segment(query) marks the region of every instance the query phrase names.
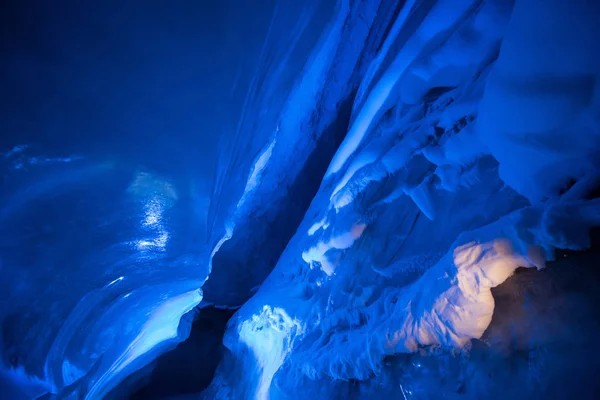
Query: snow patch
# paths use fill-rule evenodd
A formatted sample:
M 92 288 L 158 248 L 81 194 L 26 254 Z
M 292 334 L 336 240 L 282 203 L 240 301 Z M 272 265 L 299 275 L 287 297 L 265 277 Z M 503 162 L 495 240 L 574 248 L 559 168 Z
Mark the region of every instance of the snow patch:
M 309 236 L 313 236 L 319 229 L 326 229 L 329 225 L 327 218 L 327 216 L 324 216 L 323 218 L 314 224 L 309 228 L 308 233 Z
M 302 253 L 302 258 L 306 263 L 311 264 L 313 261 L 319 263 L 323 271 L 328 277 L 335 273 L 336 266 L 328 260 L 326 253 L 332 249 L 342 250 L 350 248 L 354 243 L 362 234 L 366 228 L 366 224 L 355 224 L 349 231 L 330 239 L 326 242 L 319 242 L 317 245 Z
M 249 347 L 255 356 L 258 369 L 260 374 L 253 398 L 259 400 L 269 400 L 269 390 L 273 377 L 284 361 L 292 346 L 293 336 L 302 333 L 301 322 L 290 317 L 283 308 L 265 305 L 259 313 L 244 321 L 240 324 L 238 333 L 240 341 Z

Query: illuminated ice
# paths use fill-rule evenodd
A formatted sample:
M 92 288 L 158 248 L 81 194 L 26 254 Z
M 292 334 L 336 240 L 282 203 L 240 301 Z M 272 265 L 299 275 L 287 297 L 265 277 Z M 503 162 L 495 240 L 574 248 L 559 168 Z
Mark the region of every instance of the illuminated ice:
M 161 113 L 133 116 L 141 129 L 123 116 L 153 107 L 115 102 L 122 130 L 135 130 L 121 152 L 78 153 L 51 148 L 47 155 L 34 144 L 11 143 L 1 150 L 2 190 L 0 197 L 0 348 L 0 398 L 110 398 L 143 375 L 153 383 L 146 366 L 187 338 L 190 319 L 208 310 L 234 312 L 225 331 L 223 358 L 211 385 L 195 397 L 207 399 L 514 398 L 583 398 L 577 387 L 593 390 L 600 362 L 588 355 L 599 334 L 594 266 L 598 260 L 579 252 L 596 244 L 589 231 L 600 225 L 600 105 L 599 6 L 593 2 L 526 0 L 340 0 L 333 2 L 307 0 L 270 6 L 238 1 L 231 10 L 221 4 L 224 24 L 207 25 L 188 15 L 200 27 L 232 29 L 224 47 L 233 68 L 222 68 L 208 50 L 194 46 L 189 53 L 181 41 L 170 48 L 165 69 L 144 60 L 168 80 L 140 75 L 141 88 L 117 88 L 118 95 L 156 92 L 161 83 L 170 90 L 186 69 L 197 71 L 182 87 L 204 76 L 208 84 L 189 89 L 180 105 L 169 95 L 158 97 Z M 259 41 L 236 49 L 238 39 L 252 36 L 254 11 L 268 14 Z M 175 59 L 177 53 L 209 55 L 206 72 Z M 199 130 L 184 117 L 187 107 L 203 121 Z M 135 28 L 155 50 L 157 36 Z M 208 323 L 200 335 L 222 335 Z M 177 31 L 187 32 L 185 18 L 165 19 L 178 21 Z M 219 145 L 204 146 L 204 138 L 216 136 Z M 186 66 L 173 75 L 171 65 Z
M 144 356 L 154 358 L 158 355 L 149 353 L 157 347 L 173 339 L 178 343 L 183 338 L 178 338 L 178 329 L 181 317 L 200 303 L 202 297 L 200 290 L 196 289 L 167 300 L 148 313 L 147 321 L 143 325 L 135 337 L 101 377 L 96 380 L 84 399 L 92 400 L 100 398 L 113 388 L 125 377 L 146 364 L 146 360 L 136 366 L 135 361 Z
M 269 396 L 269 390 L 274 375 L 282 364 L 291 349 L 293 336 L 302 333 L 301 321 L 291 318 L 282 308 L 265 305 L 261 311 L 241 324 L 239 330 L 239 340 L 251 349 L 256 359 L 257 365 L 257 371 L 259 375 L 254 394 L 250 397 L 259 400 L 267 400 Z
M 569 389 L 556 390 L 555 379 L 543 371 L 560 371 L 560 365 L 577 365 L 566 348 L 583 354 L 599 331 L 589 320 L 595 312 L 582 304 L 587 339 L 550 317 L 564 300 L 549 296 L 550 306 L 539 300 L 535 312 L 522 285 L 534 292 L 538 276 L 560 278 L 561 271 L 541 272 L 547 263 L 591 246 L 590 229 L 600 225 L 600 205 L 597 198 L 600 119 L 597 81 L 600 63 L 597 52 L 590 50 L 599 40 L 586 33 L 598 31 L 591 21 L 599 15 L 597 5 L 562 1 L 552 6 L 542 1 L 499 1 L 445 0 L 395 3 L 383 1 L 369 3 L 376 9 L 390 6 L 393 11 L 376 13 L 380 27 L 372 30 L 368 43 L 360 42 L 358 31 L 369 26 L 369 11 L 356 3 L 349 6 L 343 41 L 324 56 L 325 36 L 314 51 L 313 65 L 343 65 L 348 46 L 363 55 L 363 65 L 344 84 L 359 90 L 347 98 L 352 107 L 343 141 L 330 162 L 324 178 L 294 237 L 290 240 L 269 277 L 232 320 L 225 342 L 232 353 L 205 394 L 209 398 L 429 398 L 546 397 Z M 264 322 L 268 315 L 276 314 L 276 304 L 294 321 L 302 321 L 302 329 L 290 335 L 288 330 Z M 501 309 L 511 302 L 522 316 L 497 314 L 496 293 L 515 290 L 500 303 Z M 298 126 L 299 116 L 282 115 L 281 127 Z M 341 70 L 333 68 L 323 81 L 336 81 Z M 535 324 L 558 326 L 551 337 Z M 577 374 L 588 383 L 593 379 L 583 366 Z M 320 114 L 330 106 L 323 101 L 315 106 Z M 303 74 L 297 81 L 318 81 Z M 322 133 L 311 120 L 311 132 Z M 565 328 L 573 335 L 560 336 Z M 528 269 L 520 278 L 518 268 Z

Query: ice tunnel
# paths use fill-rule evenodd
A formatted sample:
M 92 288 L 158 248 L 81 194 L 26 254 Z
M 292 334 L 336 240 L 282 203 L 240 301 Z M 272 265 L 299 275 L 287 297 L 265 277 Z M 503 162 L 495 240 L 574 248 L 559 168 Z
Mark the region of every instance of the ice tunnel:
M 0 138 L 0 400 L 55 400 L 532 399 L 600 399 L 600 358 L 595 350 L 600 332 L 600 4 L 592 0 L 230 0 L 191 2 L 143 1 L 79 1 L 45 2 L 7 0 L 1 10 Z

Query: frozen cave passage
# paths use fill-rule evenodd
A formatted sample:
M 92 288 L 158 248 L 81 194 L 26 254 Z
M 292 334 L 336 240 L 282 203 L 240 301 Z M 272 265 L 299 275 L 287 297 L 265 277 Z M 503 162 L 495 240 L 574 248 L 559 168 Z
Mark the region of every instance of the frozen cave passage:
M 600 356 L 596 352 L 600 326 L 600 2 L 592 0 L 229 0 L 192 2 L 140 1 L 61 1 L 6 0 L 0 13 L 0 361 L 0 400 L 82 400 L 507 399 L 600 399 Z

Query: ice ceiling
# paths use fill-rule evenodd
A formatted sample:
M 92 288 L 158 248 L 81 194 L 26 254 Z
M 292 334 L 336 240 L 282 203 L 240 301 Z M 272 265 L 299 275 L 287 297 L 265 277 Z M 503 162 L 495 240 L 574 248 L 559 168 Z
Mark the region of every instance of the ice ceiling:
M 50 22 L 65 10 L 9 11 L 29 24 L 46 23 L 30 42 L 4 39 L 6 96 L 2 101 L 2 184 L 0 216 L 0 399 L 130 399 L 175 346 L 197 341 L 189 355 L 219 367 L 199 367 L 208 384 L 174 398 L 147 391 L 143 398 L 250 399 L 365 399 L 598 398 L 600 361 L 594 351 L 600 331 L 598 249 L 600 206 L 600 2 L 564 0 L 321 0 L 253 2 L 226 0 L 222 4 L 175 11 L 176 6 L 105 8 L 71 4 L 69 22 L 59 28 Z M 224 333 L 208 326 L 232 312 Z M 184 371 L 173 355 L 167 369 Z M 21 50 L 28 42 L 44 55 Z M 127 35 L 113 27 L 128 26 Z M 200 60 L 189 55 L 204 52 Z

